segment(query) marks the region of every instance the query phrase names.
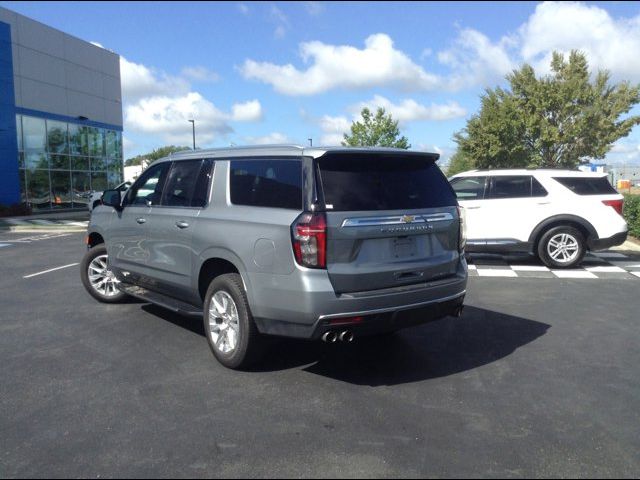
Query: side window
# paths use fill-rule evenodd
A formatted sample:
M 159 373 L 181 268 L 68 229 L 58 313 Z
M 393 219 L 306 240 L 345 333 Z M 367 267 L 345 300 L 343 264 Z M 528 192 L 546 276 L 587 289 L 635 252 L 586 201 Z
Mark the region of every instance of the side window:
M 531 197 L 531 176 L 495 176 L 491 178 L 489 191 L 486 198 L 495 199 L 520 198 Z
M 543 197 L 548 195 L 548 194 L 547 190 L 543 187 L 537 179 L 531 176 L 532 180 L 532 192 L 531 196 L 534 197 Z
M 452 180 L 451 184 L 459 200 L 476 200 L 484 198 L 485 184 L 486 177 L 478 176 L 480 177 L 460 177 Z
M 191 206 L 201 208 L 208 203 L 210 186 L 213 175 L 213 168 L 214 162 L 210 159 L 206 159 L 203 163 L 196 184 L 195 189 L 191 203 Z
M 302 169 L 300 160 L 275 160 L 265 159 L 263 160 L 231 160 L 230 181 L 230 190 L 231 202 L 236 205 L 244 205 L 302 210 Z
M 163 192 L 161 206 L 182 207 L 189 207 L 196 187 L 203 161 L 201 160 L 191 160 L 187 161 L 174 161 L 167 178 Z
M 127 192 L 125 205 L 136 205 L 143 206 L 148 204 L 153 205 L 159 204 L 162 192 L 163 185 L 170 163 L 164 162 L 157 165 L 150 167 L 136 182 Z

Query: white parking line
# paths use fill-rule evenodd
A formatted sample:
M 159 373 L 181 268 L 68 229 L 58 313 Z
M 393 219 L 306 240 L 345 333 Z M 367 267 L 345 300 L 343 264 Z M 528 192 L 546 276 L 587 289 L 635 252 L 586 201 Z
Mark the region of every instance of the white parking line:
M 511 268 L 515 271 L 537 272 L 538 272 L 542 271 L 547 272 L 551 270 L 545 266 L 522 265 L 511 265 Z
M 75 266 L 79 265 L 79 263 L 74 263 L 68 265 L 57 267 L 51 269 L 36 273 L 28 275 L 23 277 L 25 279 L 29 278 L 48 273 L 58 270 Z
M 586 270 L 593 273 L 626 273 L 626 270 L 616 266 L 597 266 L 595 267 L 586 267 Z
M 0 248 L 3 247 L 12 246 L 9 244 L 0 243 Z
M 478 275 L 482 277 L 517 277 L 516 272 L 510 269 L 477 269 Z
M 639 277 L 640 279 L 640 272 L 628 272 L 635 276 Z
M 599 278 L 591 272 L 584 270 L 552 270 L 553 274 L 560 278 L 578 278 L 595 279 Z

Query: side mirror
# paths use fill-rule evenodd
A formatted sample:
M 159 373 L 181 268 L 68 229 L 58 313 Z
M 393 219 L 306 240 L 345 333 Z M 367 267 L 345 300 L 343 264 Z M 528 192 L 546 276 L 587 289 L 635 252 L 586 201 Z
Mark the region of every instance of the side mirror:
M 107 206 L 110 206 L 114 208 L 119 211 L 122 209 L 121 204 L 121 193 L 117 190 L 105 190 L 102 196 L 102 203 Z

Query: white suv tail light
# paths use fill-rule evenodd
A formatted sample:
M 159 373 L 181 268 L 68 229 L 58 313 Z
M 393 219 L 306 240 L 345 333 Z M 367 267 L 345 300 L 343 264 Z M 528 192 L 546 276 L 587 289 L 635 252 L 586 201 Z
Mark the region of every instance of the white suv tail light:
M 459 234 L 459 251 L 461 252 L 465 249 L 467 239 L 466 234 L 466 212 L 464 208 L 465 207 L 457 206 L 458 212 L 460 225 Z
M 603 200 L 602 203 L 613 208 L 618 214 L 622 216 L 623 214 L 623 205 L 624 201 L 623 199 L 620 199 L 616 200 Z

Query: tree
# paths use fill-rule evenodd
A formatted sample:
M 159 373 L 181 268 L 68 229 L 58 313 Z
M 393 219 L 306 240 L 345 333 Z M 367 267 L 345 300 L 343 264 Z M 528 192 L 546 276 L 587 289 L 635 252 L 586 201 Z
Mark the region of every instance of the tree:
M 398 121 L 394 121 L 390 114 L 385 114 L 385 109 L 381 107 L 378 108 L 374 117 L 372 113 L 366 106 L 361 112 L 362 122 L 358 121 L 354 121 L 351 126 L 351 135 L 344 134 L 343 146 L 370 146 L 389 147 L 409 149 L 410 145 L 406 137 L 400 136 L 400 132 L 398 126 Z
M 182 146 L 172 146 L 167 146 L 156 149 L 154 149 L 151 153 L 139 155 L 135 157 L 130 158 L 125 161 L 125 166 L 141 165 L 144 163 L 149 164 L 161 158 L 163 158 L 173 153 L 192 149 L 190 147 Z
M 475 163 L 472 158 L 468 156 L 459 148 L 452 156 L 449 163 L 448 167 L 445 174 L 449 177 L 461 172 L 475 169 L 476 167 Z
M 554 52 L 551 63 L 551 74 L 537 79 L 533 68 L 526 64 L 506 77 L 510 85 L 510 91 L 500 88 L 488 89 L 482 97 L 480 111 L 468 121 L 465 129 L 453 137 L 464 157 L 472 158 L 477 168 L 532 167 L 561 168 L 574 168 L 586 159 L 600 159 L 604 157 L 615 141 L 628 135 L 633 127 L 640 123 L 640 116 L 625 116 L 640 100 L 640 86 L 632 86 L 626 81 L 611 86 L 609 72 L 599 71 L 591 78 L 585 54 L 572 50 L 567 62 L 562 54 Z

